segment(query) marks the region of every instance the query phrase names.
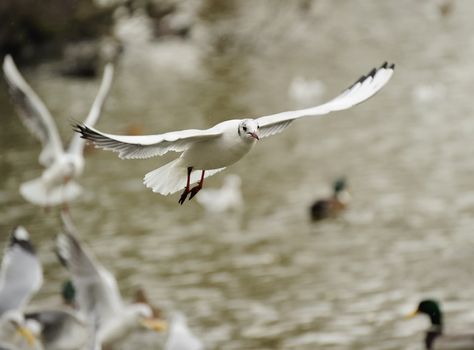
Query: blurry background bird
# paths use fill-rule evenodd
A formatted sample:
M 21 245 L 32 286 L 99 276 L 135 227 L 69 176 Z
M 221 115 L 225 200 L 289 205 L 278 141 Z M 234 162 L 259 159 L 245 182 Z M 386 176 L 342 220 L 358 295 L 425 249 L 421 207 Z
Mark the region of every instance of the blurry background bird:
M 82 190 L 75 180 L 82 174 L 84 166 L 83 150 L 85 142 L 76 135 L 72 136 L 71 142 L 67 148 L 63 147 L 58 129 L 50 113 L 42 101 L 25 81 L 16 67 L 11 56 L 6 56 L 3 63 L 3 70 L 13 102 L 22 121 L 32 134 L 41 141 L 43 149 L 39 157 L 39 163 L 46 168 L 40 177 L 24 183 L 20 187 L 20 192 L 25 199 L 34 204 L 45 207 L 68 203 L 80 195 Z M 104 103 L 111 86 L 113 75 L 113 66 L 110 64 L 105 67 L 103 80 L 98 93 L 89 114 L 85 120 L 94 125 L 99 117 Z
M 199 338 L 196 337 L 190 329 L 187 322 L 185 315 L 179 312 L 175 312 L 175 313 L 172 317 L 170 329 L 166 343 L 164 347 L 165 350 L 203 350 L 204 346 Z
M 234 210 L 239 210 L 243 208 L 244 202 L 241 190 L 241 179 L 238 175 L 233 174 L 225 176 L 221 188 L 207 188 L 201 191 L 199 196 L 196 199 L 207 211 L 219 213 Z
M 105 347 L 111 346 L 126 337 L 129 333 L 142 327 L 148 329 L 159 332 L 164 330 L 166 326 L 164 321 L 154 317 L 153 309 L 146 300 L 132 303 L 125 303 L 122 299 L 117 282 L 113 274 L 103 267 L 92 254 L 78 239 L 75 234 L 76 230 L 67 215 L 63 213 L 64 228 L 68 232 L 57 235 L 57 255 L 70 274 L 77 299 L 79 310 L 84 316 L 87 321 L 97 332 L 97 343 Z
M 347 208 L 351 197 L 347 189 L 347 183 L 345 178 L 340 178 L 333 182 L 333 192 L 331 196 L 326 198 L 316 200 L 311 206 L 310 209 L 311 219 L 314 221 L 318 221 L 326 218 L 335 217 Z
M 446 332 L 445 329 L 443 319 L 443 315 L 438 301 L 430 299 L 425 299 L 420 302 L 418 306 L 408 317 L 413 317 L 420 314 L 426 315 L 430 320 L 431 325 L 426 332 L 424 341 L 425 349 L 430 350 L 465 350 L 474 349 L 474 333 L 471 326 L 466 327 L 464 331 L 466 333 L 458 333 L 451 331 Z

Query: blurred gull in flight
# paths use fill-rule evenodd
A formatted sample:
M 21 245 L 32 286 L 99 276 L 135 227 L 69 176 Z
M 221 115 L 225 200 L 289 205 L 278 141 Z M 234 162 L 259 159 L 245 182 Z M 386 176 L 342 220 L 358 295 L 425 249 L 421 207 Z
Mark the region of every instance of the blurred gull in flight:
M 25 199 L 34 204 L 47 207 L 66 203 L 76 198 L 82 192 L 81 187 L 73 180 L 81 175 L 84 165 L 83 150 L 85 141 L 76 135 L 72 139 L 67 150 L 63 147 L 58 130 L 50 113 L 43 102 L 22 77 L 11 56 L 7 55 L 4 59 L 3 70 L 13 102 L 23 122 L 30 132 L 40 140 L 43 146 L 39 159 L 40 164 L 46 168 L 40 177 L 22 184 L 19 191 Z M 87 124 L 94 125 L 99 117 L 103 105 L 111 86 L 113 74 L 113 66 L 109 63 L 105 68 L 102 82 L 98 94 L 86 119 Z
M 0 272 L 0 342 L 12 343 L 17 331 L 26 339 L 29 345 L 38 345 L 31 331 L 27 328 L 23 313 L 24 308 L 34 294 L 41 287 L 43 279 L 41 265 L 35 253 L 35 250 L 29 239 L 29 234 L 23 227 L 19 226 L 13 230 L 10 236 L 9 244 L 5 250 Z
M 141 303 L 125 304 L 121 297 L 115 277 L 98 262 L 92 254 L 76 237 L 71 229 L 71 225 L 66 223 L 68 232 L 57 236 L 57 253 L 60 259 L 71 274 L 72 279 L 77 295 L 77 300 L 80 311 L 84 314 L 90 324 L 96 325 L 98 343 L 105 347 L 109 346 L 125 337 L 128 333 L 141 326 L 156 331 L 163 331 L 167 326 L 162 320 L 154 318 L 152 309 L 149 304 Z
M 128 136 L 107 134 L 97 130 L 86 124 L 77 124 L 74 129 L 81 134 L 83 138 L 90 140 L 98 147 L 118 152 L 121 159 L 146 158 L 164 154 L 170 151 L 182 153 L 180 157 L 165 165 L 146 174 L 144 180 L 144 184 L 155 192 L 165 195 L 174 193 L 185 187 L 178 203 L 183 204 L 189 194 L 192 199 L 201 189 L 205 178 L 223 170 L 228 166 L 238 161 L 251 150 L 257 140 L 277 134 L 290 125 L 292 121 L 303 117 L 324 115 L 334 111 L 345 110 L 366 100 L 377 93 L 390 79 L 394 70 L 394 65 L 384 64 L 377 69 L 374 69 L 343 91 L 340 95 L 326 103 L 315 107 L 300 110 L 284 112 L 252 119 L 237 119 L 224 121 L 206 130 L 191 129 L 155 135 L 135 136 Z M 195 187 L 190 188 L 191 184 L 199 181 Z
M 192 333 L 187 324 L 186 317 L 181 313 L 177 313 L 173 315 L 173 316 L 169 334 L 165 345 L 164 350 L 203 350 L 204 347 L 201 341 Z
M 231 210 L 240 210 L 243 206 L 243 200 L 241 190 L 241 180 L 239 176 L 233 174 L 225 177 L 224 182 L 222 187 L 218 189 L 204 189 L 197 198 L 197 200 L 207 211 L 220 213 Z

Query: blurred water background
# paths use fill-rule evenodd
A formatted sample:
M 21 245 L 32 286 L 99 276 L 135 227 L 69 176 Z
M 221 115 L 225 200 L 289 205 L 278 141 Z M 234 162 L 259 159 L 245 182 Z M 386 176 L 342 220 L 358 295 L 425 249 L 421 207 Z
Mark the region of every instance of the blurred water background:
M 392 81 L 374 98 L 353 109 L 325 118 L 299 121 L 278 136 L 262 140 L 247 157 L 225 171 L 242 176 L 245 208 L 241 214 L 209 215 L 194 201 L 178 206 L 178 196 L 163 197 L 148 190 L 140 182 L 145 173 L 172 159 L 174 155 L 146 160 L 119 160 L 116 154 L 98 150 L 89 154 L 81 182 L 87 193 L 70 208 L 81 234 L 104 264 L 117 275 L 123 294 L 130 297 L 137 286 L 144 286 L 153 301 L 167 313 L 178 309 L 187 314 L 192 330 L 212 349 L 422 349 L 423 332 L 429 325 L 424 318 L 405 320 L 404 315 L 424 297 L 438 298 L 443 304 L 448 328 L 471 329 L 474 322 L 474 232 L 473 145 L 474 125 L 472 91 L 474 84 L 474 2 L 467 0 L 449 1 L 283 1 L 216 1 L 184 2 L 193 19 L 190 34 L 154 39 L 145 15 L 136 12 L 115 29 L 125 46 L 117 65 L 114 85 L 97 128 L 106 132 L 125 133 L 133 127 L 149 134 L 186 128 L 205 128 L 229 118 L 262 115 L 313 105 L 332 97 L 362 74 L 386 60 L 398 64 Z M 25 202 L 18 193 L 20 183 L 40 175 L 38 143 L 21 124 L 2 84 L 0 91 L 0 233 L 3 245 L 11 228 L 21 223 L 31 232 L 44 265 L 46 281 L 34 304 L 57 303 L 59 286 L 66 277 L 53 252 L 53 240 L 61 225 L 55 211 L 46 212 Z M 71 135 L 70 121 L 84 119 L 100 81 L 70 78 L 57 74 L 57 62 L 51 61 L 21 71 L 51 110 L 65 140 Z M 332 180 L 342 174 L 348 178 L 353 198 L 350 209 L 340 218 L 312 225 L 307 211 L 313 199 L 329 193 Z M 119 349 L 156 349 L 164 337 L 148 333 L 132 336 Z M 295 97 L 290 88 L 298 76 L 321 86 L 311 102 Z M 224 175 L 211 177 L 205 186 L 220 186 Z

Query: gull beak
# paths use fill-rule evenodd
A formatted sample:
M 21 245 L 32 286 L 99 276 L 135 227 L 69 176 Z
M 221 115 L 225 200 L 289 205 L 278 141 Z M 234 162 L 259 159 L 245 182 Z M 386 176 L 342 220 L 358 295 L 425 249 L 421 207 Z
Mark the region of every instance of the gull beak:
M 140 321 L 141 325 L 145 328 L 157 332 L 163 332 L 167 330 L 168 326 L 167 322 L 164 321 L 159 319 L 153 318 L 149 318 Z
M 257 133 L 253 132 L 249 132 L 248 134 L 257 140 L 259 140 L 259 135 L 258 137 Z
M 410 319 L 414 317 L 418 314 L 418 310 L 415 310 L 406 315 L 406 318 L 409 319 Z
M 27 328 L 23 326 L 19 326 L 17 329 L 17 331 L 21 336 L 25 338 L 28 344 L 32 347 L 33 347 L 36 342 L 36 339 L 32 332 Z

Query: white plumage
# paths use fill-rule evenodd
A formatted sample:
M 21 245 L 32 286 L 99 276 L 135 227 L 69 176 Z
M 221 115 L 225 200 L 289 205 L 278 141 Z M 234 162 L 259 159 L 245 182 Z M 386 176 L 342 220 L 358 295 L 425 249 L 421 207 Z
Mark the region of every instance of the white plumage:
M 77 300 L 80 310 L 91 325 L 95 326 L 97 341 L 94 343 L 109 346 L 126 336 L 135 329 L 143 327 L 157 331 L 163 330 L 164 324 L 161 320 L 153 319 L 153 312 L 150 305 L 144 303 L 124 304 L 115 277 L 104 267 L 98 262 L 90 251 L 72 234 L 70 221 L 66 221 L 66 229 L 70 232 L 57 235 L 57 253 L 63 263 L 70 273 L 77 295 Z
M 204 346 L 200 340 L 192 333 L 187 324 L 186 317 L 182 313 L 177 313 L 173 315 L 173 316 L 169 334 L 164 348 L 166 350 L 203 350 Z
M 7 55 L 4 59 L 3 66 L 4 75 L 13 101 L 22 121 L 32 134 L 40 140 L 43 146 L 39 159 L 40 164 L 46 168 L 40 177 L 24 183 L 20 186 L 20 192 L 25 199 L 34 204 L 42 206 L 53 206 L 72 201 L 81 194 L 82 190 L 79 184 L 74 181 L 81 175 L 84 167 L 83 149 L 85 141 L 76 135 L 72 139 L 68 148 L 64 150 L 57 128 L 51 115 L 43 102 L 23 78 L 16 66 L 11 56 Z M 94 125 L 98 119 L 112 82 L 113 74 L 113 66 L 109 63 L 105 68 L 102 82 L 97 96 L 85 121 L 87 124 Z
M 86 124 L 77 124 L 75 130 L 81 134 L 83 138 L 90 140 L 98 147 L 118 152 L 121 159 L 146 158 L 165 154 L 170 151 L 182 153 L 179 158 L 147 174 L 144 181 L 146 186 L 163 195 L 171 194 L 185 187 L 179 202 L 182 204 L 190 192 L 192 198 L 202 187 L 202 181 L 205 177 L 210 176 L 241 159 L 244 155 L 248 153 L 258 139 L 274 135 L 282 131 L 296 119 L 304 117 L 325 115 L 331 112 L 347 109 L 364 101 L 376 94 L 390 80 L 395 66 L 384 63 L 380 68 L 374 69 L 367 75 L 363 76 L 338 96 L 326 103 L 315 107 L 270 115 L 252 119 L 238 119 L 225 121 L 205 130 L 192 129 L 165 133 L 156 135 L 134 136 L 115 135 L 103 133 Z M 199 184 L 191 190 L 189 185 L 199 180 Z M 201 176 L 192 172 L 201 169 Z
M 35 253 L 35 250 L 29 239 L 29 234 L 23 227 L 19 226 L 13 230 L 10 236 L 9 244 L 5 250 L 0 271 L 0 343 L 5 342 L 23 348 L 23 342 L 16 338 L 17 331 L 26 338 L 30 346 L 38 349 L 42 347 L 34 338 L 32 333 L 27 327 L 23 313 L 25 307 L 33 295 L 38 291 L 42 284 L 43 280 L 43 276 L 41 264 Z
M 29 234 L 23 227 L 19 226 L 13 230 L 10 240 L 3 257 L 0 273 L 0 316 L 9 310 L 23 310 L 33 295 L 38 291 L 42 284 L 43 280 L 43 273 L 41 264 L 29 239 Z

